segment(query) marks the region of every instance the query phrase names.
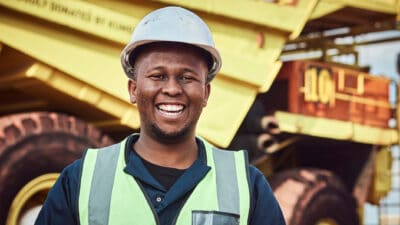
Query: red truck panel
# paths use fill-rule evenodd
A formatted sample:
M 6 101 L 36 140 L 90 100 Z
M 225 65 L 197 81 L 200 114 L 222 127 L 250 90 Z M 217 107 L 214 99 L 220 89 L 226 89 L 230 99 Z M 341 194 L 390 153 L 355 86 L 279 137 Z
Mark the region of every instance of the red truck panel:
M 392 115 L 392 111 L 389 99 L 389 93 L 390 79 L 370 75 L 366 73 L 325 63 L 306 61 L 294 61 L 284 63 L 283 67 L 278 75 L 278 79 L 287 79 L 289 83 L 289 87 L 288 112 L 312 116 L 355 122 L 361 124 L 385 128 L 388 127 L 388 122 Z

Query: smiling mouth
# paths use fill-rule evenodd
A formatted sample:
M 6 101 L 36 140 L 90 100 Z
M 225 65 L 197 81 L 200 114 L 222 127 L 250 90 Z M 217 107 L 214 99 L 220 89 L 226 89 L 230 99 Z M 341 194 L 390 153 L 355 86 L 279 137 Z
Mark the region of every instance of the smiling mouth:
M 169 116 L 177 116 L 182 113 L 185 107 L 183 105 L 175 104 L 161 104 L 156 106 L 159 111 L 164 115 Z

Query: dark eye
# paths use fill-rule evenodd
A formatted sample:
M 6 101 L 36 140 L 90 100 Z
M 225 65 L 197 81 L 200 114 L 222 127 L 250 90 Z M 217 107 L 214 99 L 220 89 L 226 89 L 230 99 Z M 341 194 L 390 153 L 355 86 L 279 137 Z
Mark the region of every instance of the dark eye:
M 163 74 L 153 74 L 149 75 L 149 78 L 153 80 L 158 81 L 165 80 L 166 76 Z
M 187 82 L 196 81 L 196 78 L 194 76 L 188 75 L 183 75 L 179 78 L 184 82 Z

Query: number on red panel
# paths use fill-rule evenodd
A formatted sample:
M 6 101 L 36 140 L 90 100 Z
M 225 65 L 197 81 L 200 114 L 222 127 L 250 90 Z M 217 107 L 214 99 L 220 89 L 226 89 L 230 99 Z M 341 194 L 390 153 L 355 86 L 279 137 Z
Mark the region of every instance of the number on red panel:
M 318 71 L 316 67 L 310 67 L 305 71 L 304 84 L 304 95 L 305 101 L 320 102 L 325 104 L 330 103 L 331 105 L 334 104 L 335 97 L 335 93 L 334 82 L 331 73 L 326 69 L 322 69 Z

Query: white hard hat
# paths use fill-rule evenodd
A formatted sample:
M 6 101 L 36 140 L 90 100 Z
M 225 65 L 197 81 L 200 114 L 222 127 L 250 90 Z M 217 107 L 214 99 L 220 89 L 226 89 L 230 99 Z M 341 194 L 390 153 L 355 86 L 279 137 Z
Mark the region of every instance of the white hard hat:
M 170 6 L 156 10 L 145 16 L 135 28 L 130 41 L 123 50 L 121 56 L 121 62 L 127 76 L 131 78 L 133 74 L 133 63 L 130 59 L 135 56 L 134 50 L 139 46 L 156 42 L 174 42 L 183 43 L 195 46 L 205 50 L 212 56 L 213 64 L 209 70 L 208 79 L 211 80 L 219 72 L 222 63 L 220 55 L 215 47 L 211 32 L 203 20 L 198 16 L 192 12 L 183 8 Z

